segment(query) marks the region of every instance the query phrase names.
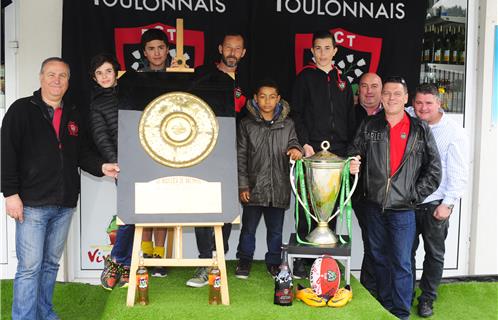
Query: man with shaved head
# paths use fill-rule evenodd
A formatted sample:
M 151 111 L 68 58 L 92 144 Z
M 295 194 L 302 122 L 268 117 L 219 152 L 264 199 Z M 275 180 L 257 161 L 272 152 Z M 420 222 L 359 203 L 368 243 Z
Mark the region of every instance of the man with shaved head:
M 361 269 L 360 282 L 373 296 L 376 296 L 376 287 L 375 272 L 372 255 L 369 244 L 367 240 L 367 224 L 365 212 L 365 200 L 362 180 L 361 178 L 353 197 L 353 207 L 361 230 L 363 242 L 364 252 Z M 355 105 L 356 129 L 365 119 L 382 111 L 381 95 L 382 87 L 382 79 L 375 73 L 366 73 L 360 78 L 359 87 L 359 103 Z
M 360 78 L 359 87 L 359 104 L 355 105 L 355 113 L 358 127 L 367 116 L 371 116 L 376 114 L 382 110 L 381 98 L 382 84 L 382 79 L 375 73 L 366 73 Z

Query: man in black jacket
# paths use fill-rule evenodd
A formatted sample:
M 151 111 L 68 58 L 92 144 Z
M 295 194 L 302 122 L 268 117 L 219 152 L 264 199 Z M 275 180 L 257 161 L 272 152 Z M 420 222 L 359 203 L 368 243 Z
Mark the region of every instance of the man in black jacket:
M 238 67 L 241 59 L 245 56 L 246 50 L 244 37 L 238 33 L 228 33 L 224 35 L 222 43 L 219 44 L 218 49 L 220 56 L 220 61 L 198 67 L 195 71 L 195 78 L 191 90 L 195 94 L 200 96 L 210 104 L 216 116 L 231 117 L 236 116 L 238 120 L 242 115 L 246 101 L 245 82 L 238 72 Z M 214 247 L 213 227 L 195 227 L 196 242 L 199 252 L 199 258 L 211 258 Z M 197 268 L 193 277 L 185 283 L 191 287 L 202 287 L 208 284 L 208 268 L 204 267 Z M 232 227 L 232 223 L 225 223 L 222 228 L 225 254 L 228 250 L 228 242 Z M 209 90 L 209 94 L 205 93 Z
M 68 64 L 59 58 L 48 58 L 42 64 L 40 75 L 41 89 L 34 92 L 33 96 L 20 99 L 13 103 L 4 117 L 1 130 L 1 190 L 5 198 L 6 213 L 16 220 L 16 253 L 18 261 L 17 270 L 14 282 L 14 296 L 12 310 L 12 319 L 58 319 L 52 307 L 52 296 L 61 256 L 63 251 L 73 212 L 76 206 L 80 189 L 79 167 L 96 176 L 108 175 L 115 178 L 119 170 L 117 164 L 105 163 L 88 148 L 77 108 L 62 98 L 67 90 L 70 72 Z
M 438 188 L 441 178 L 441 163 L 436 143 L 428 126 L 419 120 L 410 117 L 404 111 L 404 106 L 408 100 L 407 84 L 402 77 L 390 77 L 385 80 L 382 91 L 382 100 L 384 112 L 369 118 L 359 128 L 348 154 L 361 156 L 363 165 L 362 174 L 364 181 L 368 230 L 368 239 L 375 265 L 375 273 L 377 284 L 377 298 L 386 309 L 399 318 L 409 319 L 413 288 L 411 262 L 411 252 L 415 234 L 415 206 Z
M 352 199 L 353 208 L 361 230 L 364 251 L 361 269 L 360 282 L 373 296 L 377 296 L 376 287 L 375 271 L 373 259 L 368 241 L 367 231 L 368 227 L 366 211 L 366 203 L 364 197 L 364 190 L 361 178 Z M 376 73 L 366 73 L 360 78 L 359 85 L 359 103 L 354 106 L 356 121 L 356 128 L 358 128 L 365 119 L 382 111 L 381 95 L 382 85 L 382 80 Z

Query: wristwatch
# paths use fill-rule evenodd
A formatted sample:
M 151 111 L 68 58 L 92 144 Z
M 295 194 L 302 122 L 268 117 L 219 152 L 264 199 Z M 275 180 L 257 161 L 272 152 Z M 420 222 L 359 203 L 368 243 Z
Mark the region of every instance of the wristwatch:
M 446 205 L 450 211 L 451 213 L 453 211 L 454 205 L 455 204 L 448 204 L 450 205 Z

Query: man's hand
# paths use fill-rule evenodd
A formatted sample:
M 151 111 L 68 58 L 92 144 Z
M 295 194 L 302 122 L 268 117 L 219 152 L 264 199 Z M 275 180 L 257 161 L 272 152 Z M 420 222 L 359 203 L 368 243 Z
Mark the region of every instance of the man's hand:
M 248 203 L 250 199 L 250 192 L 248 191 L 241 191 L 239 197 L 240 195 L 240 198 L 241 202 L 246 203 Z
M 291 160 L 298 160 L 302 158 L 302 154 L 299 149 L 293 148 L 292 148 L 287 151 L 287 155 L 289 156 Z
M 440 204 L 435 210 L 433 214 L 433 217 L 438 220 L 444 220 L 448 219 L 451 214 L 452 210 L 445 204 Z
M 359 173 L 360 169 L 361 161 L 358 161 L 362 159 L 361 158 L 358 154 L 356 157 L 359 160 L 353 159 L 355 160 L 351 160 L 350 165 L 350 174 L 354 174 L 352 175 Z
M 16 220 L 19 220 L 20 223 L 23 223 L 24 219 L 23 212 L 23 204 L 18 194 L 14 194 L 5 198 L 5 203 L 6 213 L 11 217 Z
M 315 154 L 313 147 L 307 144 L 306 144 L 303 146 L 304 152 L 305 157 L 309 157 Z
M 102 166 L 102 171 L 104 175 L 110 177 L 117 178 L 120 171 L 119 167 L 117 163 L 104 163 Z

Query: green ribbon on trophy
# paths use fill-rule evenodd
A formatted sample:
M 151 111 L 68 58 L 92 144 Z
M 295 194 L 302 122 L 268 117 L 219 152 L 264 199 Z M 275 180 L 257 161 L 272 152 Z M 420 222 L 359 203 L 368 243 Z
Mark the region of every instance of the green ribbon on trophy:
M 330 146 L 328 140 L 321 143 L 322 150 L 314 155 L 303 159 L 304 160 L 291 161 L 292 165 L 291 172 L 291 185 L 296 197 L 296 227 L 299 223 L 299 203 L 304 209 L 308 231 L 307 242 L 300 238 L 298 233 L 296 232 L 297 243 L 311 245 L 335 245 L 338 240 L 334 233 L 329 229 L 328 223 L 339 214 L 339 225 L 344 226 L 345 222 L 348 233 L 350 242 L 352 237 L 352 212 L 351 197 L 356 187 L 358 177 L 357 173 L 352 187 L 350 190 L 350 162 L 354 157 L 346 159 L 341 158 L 327 151 Z M 315 220 L 318 225 L 312 232 L 311 230 L 311 219 Z M 339 208 L 334 214 L 333 212 L 338 195 L 339 197 Z M 339 234 L 339 240 L 343 244 L 348 242 Z M 308 196 L 311 203 L 313 211 L 311 211 L 308 202 Z M 299 186 L 300 195 L 296 188 L 295 181 Z

